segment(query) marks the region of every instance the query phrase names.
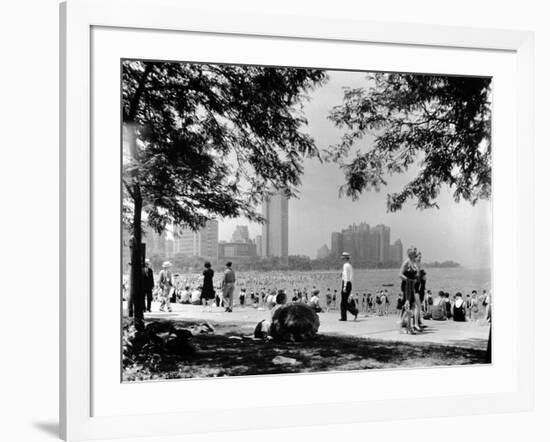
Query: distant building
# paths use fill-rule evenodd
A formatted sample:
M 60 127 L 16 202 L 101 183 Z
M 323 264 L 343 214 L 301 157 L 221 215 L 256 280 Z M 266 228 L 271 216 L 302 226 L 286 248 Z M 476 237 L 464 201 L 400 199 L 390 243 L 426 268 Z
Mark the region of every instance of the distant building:
M 390 261 L 389 251 L 390 245 L 390 227 L 381 224 L 371 229 L 378 235 L 377 240 L 379 241 L 378 250 L 378 263 L 384 264 Z
M 288 262 L 288 198 L 284 193 L 280 192 L 263 201 L 262 214 L 266 220 L 262 227 L 262 239 L 261 248 L 262 256 L 267 257 L 278 257 L 282 258 L 283 262 Z
M 198 232 L 199 241 L 198 248 L 198 256 L 208 259 L 214 262 L 218 262 L 218 250 L 219 228 L 217 220 L 211 220 L 206 223 L 205 227 Z
M 394 244 L 390 245 L 390 263 L 394 265 L 400 265 L 403 261 L 403 246 L 401 240 L 398 239 Z
M 358 265 L 374 267 L 388 265 L 392 264 L 392 256 L 399 256 L 399 251 L 398 246 L 394 251 L 390 246 L 390 240 L 391 232 L 390 227 L 381 224 L 371 228 L 368 223 L 362 222 L 358 224 L 351 225 L 339 232 L 331 232 L 331 255 L 339 255 L 343 252 L 351 253 L 353 262 Z M 402 245 L 400 251 L 402 256 Z
M 319 249 L 318 249 L 316 257 L 318 258 L 316 259 L 323 259 L 327 258 L 330 254 L 330 250 L 326 244 Z
M 160 234 L 150 227 L 146 229 L 142 236 L 142 242 L 145 243 L 146 256 L 150 257 L 155 255 L 159 256 L 163 259 L 173 259 L 176 254 L 179 254 L 190 257 L 197 256 L 216 262 L 218 259 L 218 221 L 212 220 L 206 223 L 205 227 L 196 232 L 188 228 L 174 227 L 171 235 L 165 231 Z M 122 244 L 122 254 L 123 264 L 126 265 L 130 260 L 129 243 L 130 235 L 125 228 L 123 231 Z
M 153 229 L 148 227 L 142 236 L 142 242 L 146 242 L 146 251 L 147 255 L 166 255 L 166 238 L 167 240 L 166 232 L 159 233 Z
M 199 251 L 198 242 L 199 241 L 197 233 L 190 229 L 180 228 L 176 228 L 174 231 L 174 238 L 175 246 L 174 244 L 175 253 L 180 254 L 191 257 L 197 255 Z
M 232 235 L 232 242 L 237 243 L 249 243 L 250 241 L 248 226 L 244 225 L 237 225 Z
M 208 220 L 204 228 L 198 231 L 194 231 L 188 228 L 183 228 L 179 227 L 174 229 L 174 254 L 180 254 L 191 257 L 196 256 L 201 257 L 216 262 L 218 261 L 218 220 Z
M 354 231 L 350 228 L 348 228 L 342 232 L 343 238 L 343 248 L 342 246 L 343 252 L 345 252 L 351 254 L 353 260 L 354 259 L 356 258 L 356 247 Z
M 251 242 L 246 243 L 240 242 L 226 242 L 218 244 L 218 253 L 219 259 L 225 261 L 229 260 L 237 262 L 240 260 L 244 260 L 252 258 L 256 256 L 256 246 Z
M 165 256 L 168 258 L 173 258 L 175 254 L 175 244 L 174 240 L 170 239 L 166 238 L 168 239 L 165 239 Z
M 343 251 L 343 236 L 341 232 L 332 232 L 331 237 L 331 254 L 337 256 L 341 255 Z
M 257 235 L 255 239 L 256 253 L 257 256 L 262 256 L 262 237 L 261 235 Z

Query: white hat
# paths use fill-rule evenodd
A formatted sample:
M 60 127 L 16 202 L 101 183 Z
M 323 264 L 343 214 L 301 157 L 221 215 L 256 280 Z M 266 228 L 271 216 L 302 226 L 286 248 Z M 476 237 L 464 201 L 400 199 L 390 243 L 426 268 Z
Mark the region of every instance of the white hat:
M 150 263 L 151 262 L 149 258 L 146 258 L 145 261 L 145 263 Z
M 165 261 L 162 265 L 163 268 L 171 267 L 172 264 L 168 261 Z
M 349 258 L 351 255 L 349 253 L 345 252 L 343 252 L 341 256 L 343 258 Z

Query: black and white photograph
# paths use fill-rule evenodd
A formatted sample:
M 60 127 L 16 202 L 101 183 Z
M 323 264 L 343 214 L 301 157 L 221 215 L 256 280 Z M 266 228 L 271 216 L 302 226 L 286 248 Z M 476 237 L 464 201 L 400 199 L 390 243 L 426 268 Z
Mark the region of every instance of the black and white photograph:
M 127 382 L 191 378 L 314 373 L 378 369 L 420 369 L 438 366 L 491 364 L 492 280 L 492 155 L 491 142 L 492 78 L 485 77 L 293 67 L 124 59 L 121 63 L 121 148 L 120 218 L 121 380 Z

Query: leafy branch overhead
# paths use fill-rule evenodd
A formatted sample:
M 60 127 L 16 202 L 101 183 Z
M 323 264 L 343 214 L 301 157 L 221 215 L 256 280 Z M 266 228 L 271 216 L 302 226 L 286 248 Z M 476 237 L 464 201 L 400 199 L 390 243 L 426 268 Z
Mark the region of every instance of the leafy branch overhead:
M 313 88 L 324 83 L 326 76 L 323 70 L 204 64 L 124 61 L 122 67 L 123 120 L 127 138 L 136 137 L 137 148 L 124 163 L 124 190 L 127 218 L 131 224 L 132 201 L 142 197 L 147 223 L 160 232 L 168 223 L 183 224 L 197 230 L 210 218 L 245 216 L 252 220 L 262 220 L 254 209 L 273 188 L 285 192 L 290 196 L 296 194 L 303 168 L 302 162 L 305 157 L 318 157 L 319 153 L 311 137 L 302 131 L 307 122 L 302 114 L 302 103 Z
M 418 208 L 423 209 L 437 206 L 436 200 L 443 186 L 449 186 L 456 201 L 465 200 L 474 204 L 480 200 L 489 198 L 491 193 L 491 127 L 490 78 L 460 77 L 374 73 L 367 76 L 369 88 L 345 89 L 343 104 L 332 109 L 329 118 L 337 127 L 345 131 L 339 143 L 328 148 L 325 153 L 326 158 L 339 164 L 345 175 L 345 184 L 341 187 L 340 193 L 357 200 L 363 191 L 379 190 L 386 185 L 387 176 L 396 173 L 402 173 L 415 163 L 419 168 L 418 174 L 399 191 L 388 195 L 387 206 L 389 211 L 397 211 L 409 200 L 415 200 Z

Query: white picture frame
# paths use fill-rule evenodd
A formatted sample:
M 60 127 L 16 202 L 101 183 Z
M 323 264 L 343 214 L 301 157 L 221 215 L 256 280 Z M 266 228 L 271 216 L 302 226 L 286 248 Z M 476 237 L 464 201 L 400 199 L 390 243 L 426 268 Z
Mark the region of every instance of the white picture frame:
M 271 428 L 276 425 L 293 426 L 359 422 L 373 420 L 528 410 L 533 407 L 533 299 L 534 295 L 533 260 L 533 154 L 533 35 L 527 32 L 368 22 L 357 20 L 331 20 L 309 17 L 242 14 L 233 12 L 191 9 L 170 0 L 71 0 L 60 4 L 61 48 L 60 207 L 60 434 L 66 440 L 167 435 L 192 432 Z M 101 398 L 95 396 L 101 389 L 104 380 L 97 372 L 97 360 L 103 360 L 100 336 L 93 330 L 95 305 L 93 273 L 95 244 L 93 237 L 94 210 L 99 210 L 93 195 L 101 191 L 93 179 L 93 106 L 94 91 L 92 87 L 93 55 L 101 39 L 94 40 L 93 33 L 99 29 L 115 29 L 142 34 L 170 31 L 164 38 L 176 38 L 181 34 L 203 36 L 292 41 L 296 47 L 312 42 L 334 45 L 377 45 L 389 48 L 404 47 L 409 51 L 484 51 L 488 54 L 506 54 L 516 68 L 509 76 L 516 93 L 512 98 L 514 138 L 510 140 L 512 154 L 500 165 L 513 173 L 504 196 L 512 201 L 507 209 L 511 244 L 502 244 L 495 239 L 495 256 L 502 250 L 513 250 L 512 271 L 514 278 L 506 290 L 512 300 L 521 274 L 522 304 L 521 314 L 510 309 L 515 352 L 502 365 L 507 374 L 505 387 L 488 386 L 484 391 L 426 397 L 415 392 L 405 397 L 390 393 L 382 398 L 370 400 L 349 394 L 349 400 L 336 396 L 310 402 L 250 401 L 245 394 L 237 407 L 204 404 L 201 409 L 190 411 L 167 407 L 161 410 L 131 408 L 125 413 L 106 408 L 97 413 L 99 406 L 109 400 L 109 384 L 105 383 Z M 124 394 L 133 389 L 143 396 L 168 394 L 166 383 L 148 383 L 148 386 L 126 385 Z M 254 392 L 264 381 L 256 379 L 227 379 L 224 385 Z M 293 376 L 272 376 L 269 381 L 275 389 L 282 381 L 297 387 L 308 382 Z M 344 374 L 324 374 L 323 382 L 354 382 L 361 373 Z M 411 371 L 377 373 L 391 380 L 388 385 L 395 385 L 395 379 L 414 376 Z M 174 389 L 196 391 L 198 385 L 214 381 L 194 380 L 193 384 L 182 382 L 172 385 Z M 274 423 L 270 416 L 282 409 L 288 417 L 283 423 Z M 497 294 L 495 332 L 499 333 L 498 311 L 508 314 L 498 304 Z M 494 272 L 494 283 L 503 286 L 503 272 Z M 496 119 L 503 104 L 494 103 Z M 110 324 L 117 315 L 106 315 L 105 322 Z M 244 410 L 247 416 L 245 424 L 239 417 Z M 147 419 L 137 419 L 143 412 L 148 414 Z M 116 401 L 113 389 L 112 404 L 123 404 Z M 443 369 L 429 369 L 435 375 Z M 491 369 L 499 369 L 498 360 Z M 216 419 L 210 418 L 215 408 Z M 333 67 L 329 59 L 325 67 Z M 143 58 L 152 58 L 149 51 Z M 118 242 L 113 250 L 118 252 Z

